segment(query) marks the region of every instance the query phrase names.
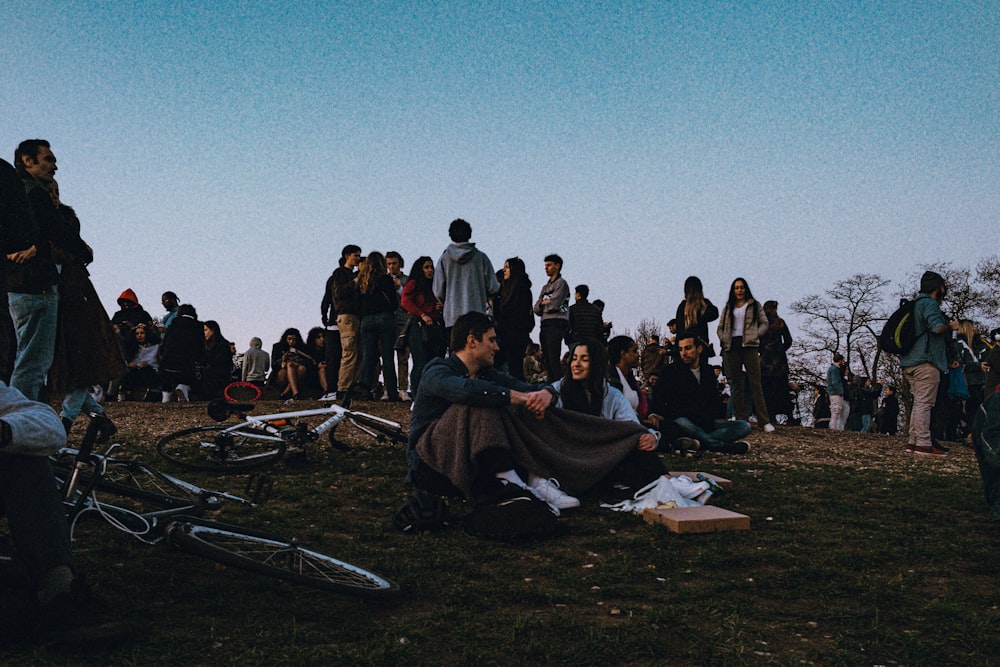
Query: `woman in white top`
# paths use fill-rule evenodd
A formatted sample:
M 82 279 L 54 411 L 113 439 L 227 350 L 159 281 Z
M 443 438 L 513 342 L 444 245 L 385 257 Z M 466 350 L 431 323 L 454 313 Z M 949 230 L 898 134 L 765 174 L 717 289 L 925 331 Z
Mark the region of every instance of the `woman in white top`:
M 745 383 L 749 384 L 753 398 L 753 406 L 757 421 L 765 432 L 773 432 L 774 428 L 770 421 L 762 389 L 759 350 L 760 339 L 768 329 L 768 319 L 761 306 L 753 297 L 747 282 L 742 278 L 736 278 L 731 285 L 727 302 L 723 309 L 717 331 L 722 348 L 723 368 L 731 388 L 736 419 L 748 421 L 749 413 L 745 393 Z

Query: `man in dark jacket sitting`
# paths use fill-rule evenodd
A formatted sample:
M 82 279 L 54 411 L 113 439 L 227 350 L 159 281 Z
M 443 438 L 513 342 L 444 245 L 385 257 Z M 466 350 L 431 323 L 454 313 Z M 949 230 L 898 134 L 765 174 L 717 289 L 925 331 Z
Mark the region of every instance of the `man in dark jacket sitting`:
M 741 439 L 751 432 L 751 425 L 745 421 L 725 421 L 716 379 L 711 369 L 701 364 L 701 357 L 705 344 L 690 330 L 678 335 L 676 344 L 681 363 L 668 364 L 661 370 L 658 382 L 654 385 L 651 410 L 676 424 L 685 435 L 699 440 L 704 448 L 710 451 L 735 454 L 746 454 L 751 446 Z

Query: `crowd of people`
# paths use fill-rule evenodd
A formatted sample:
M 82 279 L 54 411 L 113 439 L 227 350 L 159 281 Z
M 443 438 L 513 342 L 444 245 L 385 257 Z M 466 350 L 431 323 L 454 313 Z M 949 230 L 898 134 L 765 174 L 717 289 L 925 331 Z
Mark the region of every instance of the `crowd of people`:
M 19 551 L 50 550 L 33 571 L 42 611 L 55 618 L 52 604 L 72 606 L 87 598 L 71 560 L 54 485 L 38 484 L 25 492 L 24 480 L 52 476 L 41 454 L 62 443 L 81 413 L 94 422 L 101 443 L 117 431 L 100 402 L 103 397 L 164 402 L 219 398 L 232 381 L 247 382 L 290 402 L 305 398 L 413 401 L 408 447 L 409 481 L 421 487 L 464 496 L 476 506 L 502 507 L 511 494 L 525 491 L 557 513 L 581 505 L 578 496 L 603 483 L 636 489 L 667 473 L 658 454 L 676 452 L 747 453 L 754 422 L 765 434 L 793 417 L 787 352 L 793 340 L 773 301 L 758 302 L 745 278 L 735 277 L 720 309 L 705 296 L 698 276 L 689 277 L 664 341 L 654 334 L 642 346 L 629 336 L 611 336 L 612 325 L 585 283 L 569 288 L 558 253 L 544 257 L 545 280 L 535 295 L 526 264 L 518 257 L 507 258 L 499 271 L 473 241 L 471 224 L 458 218 L 449 225 L 450 243 L 436 261 L 428 255 L 417 258 L 406 275 L 402 254 L 344 246 L 321 299 L 320 324 L 306 334 L 289 327 L 267 353 L 258 337 L 241 353 L 215 320 L 200 320 L 195 307 L 168 290 L 162 294 L 163 317 L 152 318 L 131 288 L 124 290 L 110 319 L 99 302 L 86 267 L 95 258 L 72 208 L 62 202 L 56 180 L 56 160 L 48 141 L 28 140 L 17 147 L 14 166 L 0 162 L 6 308 L 0 308 L 0 378 L 10 383 L 0 395 L 0 497 Z M 978 334 L 971 322 L 947 322 L 938 306 L 948 289 L 940 275 L 927 271 L 921 281 L 915 316 L 924 340 L 900 359 L 913 402 L 906 448 L 920 454 L 943 454 L 944 442 L 965 433 L 980 402 L 998 382 L 1000 346 Z M 861 431 L 895 432 L 900 408 L 895 388 L 852 377 L 842 355 L 836 354 L 816 405 L 829 407 L 828 427 L 842 430 L 853 414 Z M 36 402 L 58 392 L 64 396 L 55 429 Z M 708 326 L 715 321 L 723 366 L 713 368 Z M 31 450 L 31 438 L 46 437 L 47 445 Z M 25 516 L 45 530 L 24 527 Z

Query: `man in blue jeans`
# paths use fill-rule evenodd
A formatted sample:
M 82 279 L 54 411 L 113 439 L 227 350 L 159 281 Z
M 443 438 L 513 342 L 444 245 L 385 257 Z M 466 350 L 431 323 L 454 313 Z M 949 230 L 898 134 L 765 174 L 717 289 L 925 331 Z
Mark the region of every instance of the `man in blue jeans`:
M 700 363 L 705 345 L 693 331 L 685 331 L 677 336 L 676 346 L 681 362 L 666 365 L 661 371 L 660 376 L 653 389 L 651 411 L 675 423 L 685 435 L 696 439 L 701 442 L 702 449 L 729 454 L 746 454 L 750 449 L 750 444 L 742 440 L 752 431 L 749 422 L 740 420 L 730 421 L 724 419 L 724 410 L 713 369 Z
M 92 251 L 78 236 L 71 233 L 51 198 L 49 190 L 57 170 L 56 158 L 46 140 L 34 139 L 21 142 L 15 153 L 15 168 L 23 183 L 36 224 L 19 232 L 22 238 L 10 239 L 28 250 L 8 254 L 7 288 L 10 314 L 13 321 L 17 343 L 17 349 L 10 384 L 32 400 L 37 400 L 54 357 L 58 314 L 57 270 L 52 258 L 51 247 L 52 242 L 87 262 L 93 259 Z

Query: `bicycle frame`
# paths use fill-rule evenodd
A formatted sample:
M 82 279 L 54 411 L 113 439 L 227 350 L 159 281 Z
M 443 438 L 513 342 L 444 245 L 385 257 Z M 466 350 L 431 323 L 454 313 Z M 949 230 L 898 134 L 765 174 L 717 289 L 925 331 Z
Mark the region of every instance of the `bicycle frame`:
M 331 404 L 327 407 L 314 409 L 261 415 L 254 415 L 243 413 L 238 413 L 243 418 L 243 422 L 222 430 L 221 434 L 233 433 L 249 425 L 258 430 L 264 431 L 277 440 L 283 439 L 281 428 L 271 422 L 286 421 L 280 427 L 288 427 L 287 420 L 293 420 L 299 418 L 331 414 L 332 416 L 308 431 L 312 439 L 316 439 L 346 420 L 372 437 L 379 437 L 377 433 L 352 419 L 356 416 L 379 423 L 390 429 L 398 429 L 401 425 L 392 421 L 366 413 L 354 412 L 336 404 Z

